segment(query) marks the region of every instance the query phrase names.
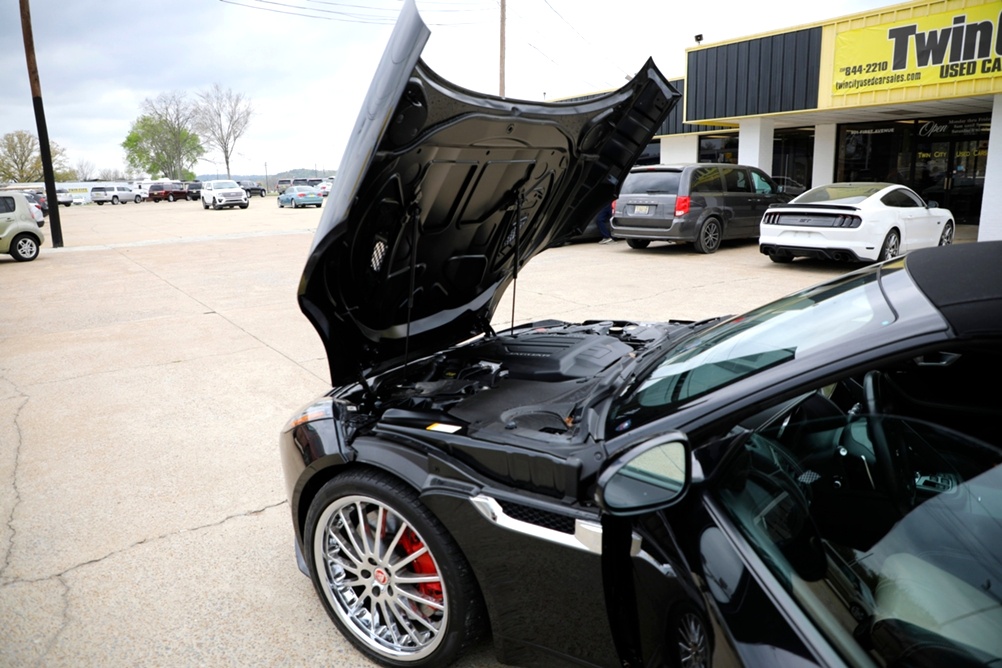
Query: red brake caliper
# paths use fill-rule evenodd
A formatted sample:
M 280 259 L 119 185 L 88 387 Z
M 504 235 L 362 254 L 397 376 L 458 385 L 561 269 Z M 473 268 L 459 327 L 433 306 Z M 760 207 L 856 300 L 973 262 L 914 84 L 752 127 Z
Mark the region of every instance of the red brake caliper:
M 411 562 L 414 572 L 420 574 L 437 574 L 434 562 L 428 551 L 416 558 Z M 399 544 L 408 555 L 418 551 L 425 547 L 413 530 L 408 529 L 401 537 Z M 419 583 L 418 590 L 426 597 L 440 603 L 443 599 L 441 582 L 433 583 Z

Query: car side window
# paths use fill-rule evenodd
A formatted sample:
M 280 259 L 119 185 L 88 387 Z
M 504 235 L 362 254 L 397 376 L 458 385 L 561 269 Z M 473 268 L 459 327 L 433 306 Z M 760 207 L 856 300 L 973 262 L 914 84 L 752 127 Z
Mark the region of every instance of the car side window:
M 721 170 L 725 185 L 726 192 L 750 192 L 750 184 L 745 170 L 737 167 L 723 167 Z
M 755 192 L 759 194 L 773 195 L 778 193 L 778 187 L 767 175 L 757 170 L 750 170 Z
M 924 207 L 924 203 L 907 191 L 902 189 L 896 189 L 882 196 L 881 202 L 890 207 L 905 208 Z
M 0 197 L 0 213 L 12 213 L 15 209 L 15 205 L 13 197 L 4 197 Z
M 691 173 L 691 180 L 690 193 L 714 193 L 723 191 L 719 170 L 717 167 L 704 167 L 694 169 Z

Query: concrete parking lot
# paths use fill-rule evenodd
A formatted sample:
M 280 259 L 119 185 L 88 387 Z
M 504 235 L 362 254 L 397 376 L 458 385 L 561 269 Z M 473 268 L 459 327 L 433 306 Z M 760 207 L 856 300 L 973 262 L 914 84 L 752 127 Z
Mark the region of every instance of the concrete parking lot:
M 339 636 L 294 560 L 291 529 L 277 452 L 277 434 L 292 411 L 329 387 L 321 342 L 295 303 L 296 287 L 321 211 L 280 209 L 272 198 L 253 198 L 248 210 L 205 211 L 195 202 L 61 208 L 65 249 L 53 249 L 47 241 L 37 261 L 21 264 L 0 256 L 0 585 L 0 666 L 221 666 L 370 665 Z M 658 244 L 639 252 L 624 244 L 578 244 L 548 250 L 530 263 L 517 284 L 516 321 L 542 317 L 650 319 L 697 318 L 736 312 L 848 270 L 849 266 L 809 262 L 774 266 L 751 241 L 726 245 L 713 256 L 696 255 L 687 247 Z M 497 665 L 487 646 L 461 662 L 464 667 Z M 494 325 L 502 327 L 512 319 L 510 299 L 499 308 Z

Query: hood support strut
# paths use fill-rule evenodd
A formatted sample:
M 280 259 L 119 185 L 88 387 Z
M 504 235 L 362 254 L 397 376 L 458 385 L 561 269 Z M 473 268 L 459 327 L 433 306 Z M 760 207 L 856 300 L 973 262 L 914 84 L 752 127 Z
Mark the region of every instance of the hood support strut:
M 512 276 L 512 307 L 510 329 L 510 333 L 514 334 L 515 313 L 518 273 L 520 261 L 520 230 L 522 223 L 522 205 L 525 199 L 525 194 L 523 189 L 519 189 L 514 195 L 515 200 L 514 261 Z
M 407 306 L 407 322 L 404 349 L 404 364 L 405 370 L 409 363 L 409 347 L 416 280 L 416 270 L 418 253 L 417 248 L 419 236 L 420 215 L 421 211 L 420 207 L 415 201 L 408 208 L 404 225 L 413 225 L 411 243 L 409 281 L 409 294 Z

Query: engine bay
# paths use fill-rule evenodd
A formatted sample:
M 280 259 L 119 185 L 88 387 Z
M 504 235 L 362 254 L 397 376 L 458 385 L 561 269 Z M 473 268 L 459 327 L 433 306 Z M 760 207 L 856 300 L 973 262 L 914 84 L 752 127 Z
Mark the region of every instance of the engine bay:
M 341 398 L 355 405 L 358 417 L 366 416 L 366 421 L 393 424 L 419 421 L 422 415 L 454 424 L 466 433 L 490 440 L 489 431 L 530 433 L 552 436 L 567 433 L 579 419 L 580 404 L 591 396 L 607 370 L 665 342 L 672 331 L 688 327 L 686 322 L 644 323 L 602 321 L 577 324 L 549 321 L 523 326 L 512 332 L 488 335 L 384 373 L 370 380 L 368 389 L 360 384 Z

